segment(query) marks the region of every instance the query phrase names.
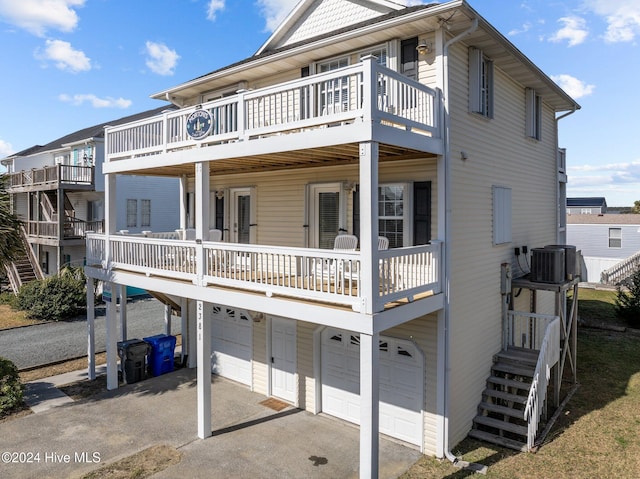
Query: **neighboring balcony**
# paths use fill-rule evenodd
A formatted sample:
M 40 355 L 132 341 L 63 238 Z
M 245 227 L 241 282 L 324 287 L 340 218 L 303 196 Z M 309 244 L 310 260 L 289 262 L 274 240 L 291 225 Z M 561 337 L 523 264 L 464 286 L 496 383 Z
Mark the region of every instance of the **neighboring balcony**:
M 157 233 L 157 238 L 138 235 L 87 235 L 87 265 L 110 270 L 119 270 L 179 281 L 188 281 L 208 287 L 230 287 L 270 296 L 275 295 L 301 300 L 329 303 L 351 307 L 355 311 L 361 311 L 364 303 L 370 301 L 374 311 L 383 311 L 390 303 L 406 303 L 442 292 L 441 261 L 442 248 L 439 240 L 427 245 L 390 249 L 377 252 L 378 258 L 373 268 L 375 278 L 366 278 L 361 275 L 364 259 L 358 251 L 352 252 L 318 249 L 239 244 L 207 241 L 187 241 L 165 238 L 168 234 Z M 364 283 L 373 281 L 378 292 L 373 298 L 366 298 Z
M 59 223 L 55 221 L 37 221 L 31 220 L 25 221 L 27 236 L 34 238 L 39 238 L 55 240 L 81 239 L 86 237 L 87 232 L 103 233 L 104 229 L 104 221 L 84 221 L 72 217 L 68 217 L 64 220 L 62 235 L 59 234 Z
M 82 166 L 57 164 L 56 165 L 21 171 L 9 174 L 9 182 L 8 187 L 10 193 L 48 190 L 60 188 L 71 189 L 93 189 L 95 186 L 95 171 L 93 166 Z
M 240 91 L 235 95 L 123 125 L 106 128 L 106 173 L 138 169 L 142 174 L 154 167 L 154 156 L 162 155 L 161 165 L 225 159 L 232 161 L 271 153 L 276 154 L 297 149 L 321 148 L 329 145 L 373 141 L 395 146 L 391 154 L 397 154 L 397 147 L 433 154 L 442 154 L 440 92 L 379 65 L 369 57 L 356 65 L 256 90 Z M 300 138 L 307 134 L 298 144 L 293 141 L 260 141 L 284 135 L 296 135 Z M 335 161 L 336 151 L 326 151 L 329 156 Z M 381 156 L 389 152 L 381 147 Z M 135 160 L 144 157 L 144 162 Z

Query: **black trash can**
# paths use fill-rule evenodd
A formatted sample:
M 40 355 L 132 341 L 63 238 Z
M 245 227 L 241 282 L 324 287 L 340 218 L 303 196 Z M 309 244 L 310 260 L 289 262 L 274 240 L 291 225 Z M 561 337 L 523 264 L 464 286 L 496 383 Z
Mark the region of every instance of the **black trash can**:
M 124 379 L 127 384 L 138 382 L 146 378 L 146 358 L 150 347 L 148 343 L 139 339 L 132 339 L 126 341 L 118 342 L 117 345 Z

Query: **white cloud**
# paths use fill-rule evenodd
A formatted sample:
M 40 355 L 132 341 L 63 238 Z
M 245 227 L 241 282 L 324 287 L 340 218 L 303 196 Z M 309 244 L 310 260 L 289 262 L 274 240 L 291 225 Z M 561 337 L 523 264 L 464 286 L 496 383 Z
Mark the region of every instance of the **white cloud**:
M 640 2 L 637 0 L 586 0 L 585 3 L 588 8 L 596 14 L 604 18 L 608 26 L 604 36 L 605 41 L 609 43 L 624 42 L 630 42 L 640 35 Z
M 171 49 L 164 44 L 147 41 L 146 44 L 146 53 L 148 56 L 146 62 L 147 67 L 156 74 L 163 75 L 173 75 L 177 62 L 180 57 L 175 50 Z
M 277 28 L 280 24 L 293 9 L 298 2 L 298 0 L 258 0 L 258 4 L 266 22 L 266 30 L 272 32 Z
M 24 29 L 38 36 L 44 36 L 47 30 L 52 29 L 66 32 L 73 31 L 77 25 L 78 21 L 78 16 L 74 8 L 83 6 L 86 0 L 0 0 L 0 15 L 9 23 Z
M 640 160 L 636 160 L 630 162 L 599 165 L 581 165 L 568 168 L 571 178 L 571 182 L 576 184 L 576 186 L 585 186 L 609 184 L 621 184 L 640 183 Z M 589 173 L 586 175 L 581 175 L 581 173 Z
M 573 46 L 578 45 L 584 42 L 589 33 L 586 29 L 586 21 L 582 18 L 574 16 L 562 17 L 557 21 L 565 25 L 548 39 L 548 40 L 557 43 L 567 39 L 569 46 Z
M 69 42 L 58 40 L 46 40 L 46 44 L 44 52 L 37 51 L 35 56 L 40 59 L 53 61 L 58 69 L 69 71 L 74 73 L 91 70 L 91 60 L 82 51 L 73 49 Z
M 207 19 L 213 21 L 216 19 L 216 16 L 219 11 L 224 10 L 225 6 L 225 0 L 209 0 L 207 7 Z
M 8 156 L 14 153 L 13 148 L 11 144 L 1 139 L 0 140 L 0 158 L 3 158 Z
M 582 97 L 591 95 L 595 89 L 595 85 L 590 85 L 568 74 L 561 74 L 559 75 L 552 75 L 551 79 L 563 89 L 568 94 L 574 99 L 577 99 Z
M 525 33 L 531 29 L 532 25 L 530 22 L 526 22 L 519 28 L 514 29 L 508 32 L 508 36 L 514 36 L 523 33 Z
M 58 98 L 65 103 L 69 103 L 75 106 L 79 106 L 85 103 L 90 103 L 95 108 L 115 108 L 124 109 L 129 107 L 132 103 L 132 101 L 121 97 L 116 99 L 111 97 L 100 98 L 93 94 L 78 94 L 72 95 L 64 94 L 60 94 Z

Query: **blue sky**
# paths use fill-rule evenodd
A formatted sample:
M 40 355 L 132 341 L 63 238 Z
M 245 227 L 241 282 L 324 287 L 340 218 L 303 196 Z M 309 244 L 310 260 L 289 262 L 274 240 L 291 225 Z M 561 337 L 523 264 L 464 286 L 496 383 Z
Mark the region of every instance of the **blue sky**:
M 298 0 L 0 0 L 0 90 L 2 94 L 2 114 L 0 118 L 0 158 L 36 144 L 43 144 L 78 129 L 159 106 L 149 95 L 253 55 Z M 630 206 L 640 198 L 640 135 L 638 131 L 640 103 L 637 84 L 640 77 L 640 0 L 469 0 L 471 5 L 580 103 L 583 109 L 560 121 L 560 146 L 568 149 L 569 196 L 604 196 L 610 206 Z

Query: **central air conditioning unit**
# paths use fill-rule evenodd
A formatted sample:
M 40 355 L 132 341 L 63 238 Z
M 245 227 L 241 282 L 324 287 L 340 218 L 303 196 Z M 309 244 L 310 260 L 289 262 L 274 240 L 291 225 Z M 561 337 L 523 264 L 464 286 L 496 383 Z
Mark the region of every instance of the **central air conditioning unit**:
M 533 248 L 531 262 L 531 281 L 545 283 L 562 283 L 565 279 L 565 250 L 562 246 L 556 247 Z
M 562 248 L 565 250 L 565 279 L 570 281 L 574 279 L 578 274 L 578 264 L 577 251 L 576 246 L 570 245 L 547 245 L 543 248 L 547 249 Z

